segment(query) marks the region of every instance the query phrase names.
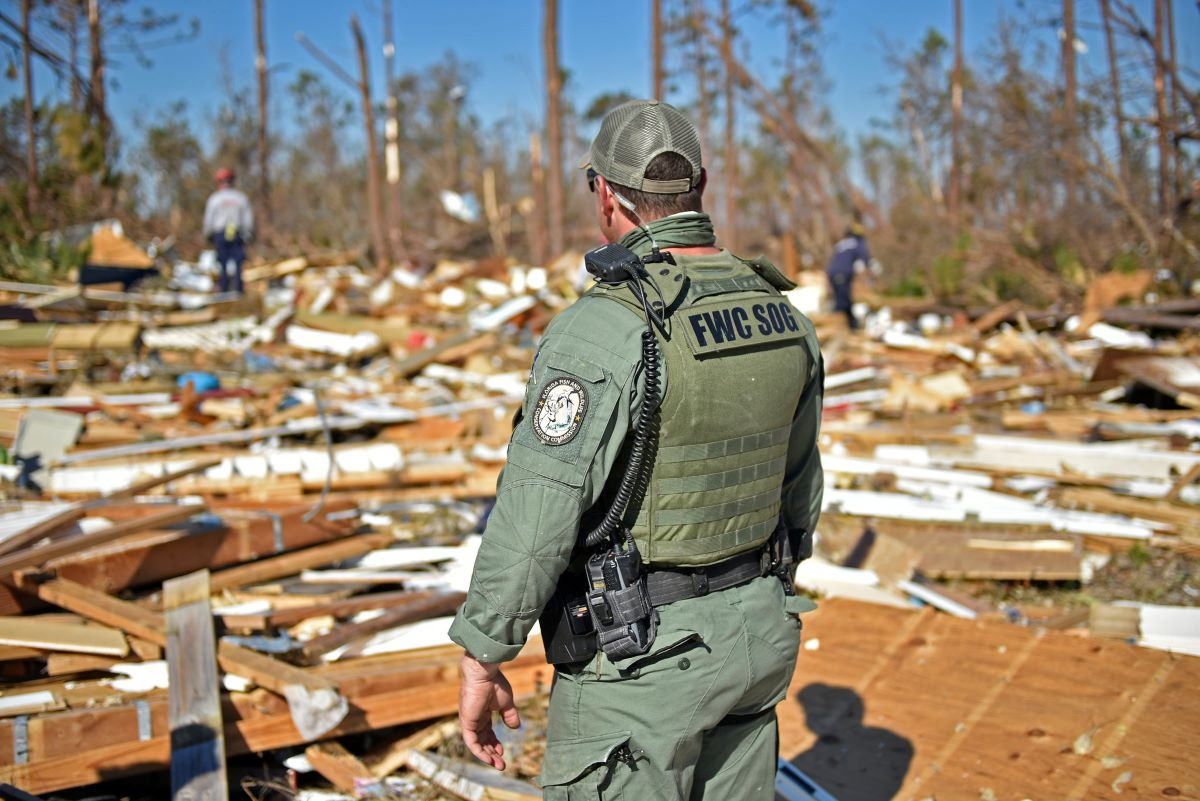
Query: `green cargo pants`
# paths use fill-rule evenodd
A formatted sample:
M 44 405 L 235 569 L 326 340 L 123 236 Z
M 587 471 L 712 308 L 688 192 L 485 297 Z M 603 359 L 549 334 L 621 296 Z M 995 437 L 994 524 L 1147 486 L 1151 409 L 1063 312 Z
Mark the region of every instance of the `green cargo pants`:
M 556 672 L 549 706 L 548 743 L 540 779 L 546 801 L 697 801 L 773 801 L 777 751 L 777 730 L 774 706 L 786 696 L 800 644 L 800 623 L 796 613 L 812 607 L 808 600 L 785 597 L 780 580 L 765 576 L 741 586 L 660 607 L 661 622 L 653 648 L 647 655 L 614 661 L 601 654 L 579 669 Z

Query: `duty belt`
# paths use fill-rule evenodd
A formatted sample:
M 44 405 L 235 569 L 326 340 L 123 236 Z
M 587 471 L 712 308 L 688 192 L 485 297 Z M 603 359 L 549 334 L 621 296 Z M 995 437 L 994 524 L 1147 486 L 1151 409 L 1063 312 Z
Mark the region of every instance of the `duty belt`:
M 646 579 L 647 594 L 651 606 L 658 607 L 677 601 L 701 596 L 747 583 L 751 580 L 768 574 L 770 563 L 768 552 L 763 548 L 758 548 L 712 565 L 698 567 L 676 568 L 667 567 L 647 570 Z

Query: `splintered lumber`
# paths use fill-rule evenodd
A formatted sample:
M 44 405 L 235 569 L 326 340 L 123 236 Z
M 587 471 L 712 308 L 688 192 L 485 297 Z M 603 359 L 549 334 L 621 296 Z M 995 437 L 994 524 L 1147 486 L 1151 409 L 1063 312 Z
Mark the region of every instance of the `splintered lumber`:
M 151 477 L 135 482 L 124 488 L 103 496 L 108 500 L 131 498 L 135 497 L 157 487 L 168 484 L 179 479 L 208 469 L 221 464 L 223 460 L 219 458 L 213 458 L 196 462 L 189 466 L 155 477 Z
M 169 681 L 169 715 L 171 750 L 171 776 L 172 798 L 193 798 L 217 801 L 228 798 L 225 768 L 225 755 L 214 630 L 210 606 L 209 577 L 206 569 L 165 582 L 163 587 L 167 637 L 167 658 Z
M 127 588 L 153 584 L 178 575 L 203 568 L 214 569 L 236 564 L 253 562 L 298 548 L 345 537 L 352 530 L 353 520 L 331 520 L 326 516 L 318 516 L 310 521 L 302 519 L 312 509 L 310 504 L 257 504 L 251 509 L 243 509 L 239 504 L 220 503 L 212 505 L 225 527 L 178 533 L 149 542 L 121 543 L 122 547 L 112 552 L 69 554 L 53 561 L 56 576 L 109 593 L 115 593 Z M 38 599 L 0 583 L 0 613 L 9 614 L 41 608 Z M 351 507 L 348 501 L 331 500 L 326 505 L 327 514 Z
M 1111 512 L 1161 522 L 1186 528 L 1200 525 L 1200 517 L 1194 509 L 1189 509 L 1166 502 L 1121 496 L 1101 491 L 1077 489 L 1066 489 L 1061 492 L 1060 501 L 1064 503 L 1073 504 L 1104 512 Z
M 302 646 L 303 653 L 311 663 L 330 651 L 355 640 L 405 624 L 443 615 L 453 614 L 465 600 L 467 594 L 460 592 L 429 591 L 413 593 L 411 598 L 368 620 L 358 623 L 340 625 L 327 634 L 311 639 Z
M 461 727 L 456 719 L 438 722 L 399 739 L 383 745 L 365 756 L 362 761 L 376 778 L 384 779 L 406 765 L 409 752 L 413 750 L 428 751 L 435 748 L 443 742 L 459 733 Z
M 316 743 L 304 750 L 311 767 L 342 792 L 350 794 L 355 798 L 377 794 L 381 788 L 378 780 L 362 762 L 337 741 Z
M 409 751 L 407 759 L 407 765 L 439 789 L 455 797 L 469 801 L 532 801 L 543 798 L 541 791 L 529 783 L 514 779 L 477 764 L 451 759 L 423 751 Z
M 1164 499 L 1170 502 L 1176 501 L 1180 496 L 1186 487 L 1200 480 L 1200 463 L 1197 463 L 1173 484 Z
M 84 516 L 86 510 L 79 504 L 71 504 L 60 511 L 42 519 L 29 527 L 0 541 L 0 555 L 9 553 L 35 542 L 75 523 Z
M 20 569 L 42 564 L 57 557 L 82 551 L 142 531 L 179 524 L 207 510 L 203 504 L 187 504 L 168 507 L 160 511 L 131 520 L 109 526 L 104 529 L 16 552 L 0 558 L 0 577 Z
M 170 758 L 166 699 L 160 696 L 147 699 L 148 711 L 139 712 L 134 703 L 89 710 L 70 710 L 29 720 L 29 760 L 25 765 L 0 764 L 0 780 L 18 784 L 32 793 L 44 793 L 167 768 Z M 328 736 L 333 737 L 436 718 L 455 713 L 458 702 L 457 664 L 463 651 L 453 645 L 416 652 L 350 661 L 357 664 L 333 664 L 319 669 L 316 674 L 346 685 L 352 705 L 349 714 Z M 225 696 L 223 710 L 227 756 L 294 746 L 307 741 L 296 728 L 286 703 L 275 696 L 261 692 Z M 541 640 L 533 640 L 516 660 L 505 664 L 505 673 L 520 700 L 548 687 L 552 672 L 543 660 Z M 0 753 L 13 753 L 15 731 L 11 722 L 0 720 Z M 149 717 L 151 737 L 144 740 L 145 730 L 138 723 Z M 367 670 L 372 673 L 356 681 L 355 674 Z
M 81 625 L 77 623 L 64 623 L 41 620 L 35 616 L 25 617 L 0 617 L 0 644 L 74 653 L 122 657 L 129 653 L 129 645 L 124 635 L 118 630 L 101 625 Z
M 260 614 L 244 614 L 222 615 L 222 620 L 228 628 L 263 629 L 274 627 L 288 627 L 311 617 L 319 616 L 346 617 L 368 610 L 388 608 L 414 597 L 417 593 L 407 590 L 389 592 L 369 593 L 343 599 L 274 610 Z
M 270 691 L 283 696 L 288 700 L 296 728 L 311 740 L 335 727 L 347 712 L 346 701 L 333 683 L 314 673 L 227 642 L 221 642 L 217 649 L 218 661 L 223 670 L 245 678 Z M 63 579 L 52 579 L 36 586 L 37 594 L 44 600 L 76 613 L 117 628 L 161 646 L 167 646 L 166 628 L 162 615 L 140 606 Z M 35 583 L 32 577 L 26 584 Z
M 368 533 L 252 562 L 223 570 L 212 577 L 212 588 L 216 591 L 259 583 L 298 573 L 304 569 L 333 563 L 358 556 L 387 545 L 395 539 L 387 533 Z

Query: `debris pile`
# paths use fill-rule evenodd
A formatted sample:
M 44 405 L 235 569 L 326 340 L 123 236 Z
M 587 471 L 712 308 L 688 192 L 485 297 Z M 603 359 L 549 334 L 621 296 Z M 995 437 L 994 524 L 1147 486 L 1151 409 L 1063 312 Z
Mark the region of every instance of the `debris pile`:
M 247 296 L 214 295 L 204 265 L 180 264 L 126 286 L 0 284 L 0 435 L 8 452 L 0 471 L 9 500 L 0 511 L 0 780 L 43 794 L 155 771 L 197 787 L 232 781 L 238 754 L 262 754 L 258 771 L 296 797 L 537 798 L 538 743 L 533 732 L 512 778 L 473 770 L 452 747 L 458 651 L 446 638 L 448 620 L 464 597 L 478 543 L 478 525 L 492 497 L 539 333 L 578 294 L 579 258 L 565 257 L 547 270 L 497 259 L 375 274 L 356 265 L 357 253 L 300 256 L 247 269 Z M 954 616 L 1066 629 L 1200 656 L 1199 585 L 1184 566 L 1172 604 L 1102 603 L 1086 596 L 1090 582 L 1121 561 L 1167 553 L 1189 565 L 1200 553 L 1200 347 L 1193 301 L 1125 308 L 1102 296 L 1077 315 L 1023 309 L 1016 303 L 978 312 L 886 302 L 850 333 L 839 316 L 814 313 L 827 361 L 823 453 L 827 486 L 815 557 L 801 565 L 797 584 L 813 594 L 906 608 L 923 603 Z M 519 696 L 543 695 L 551 677 L 536 639 L 506 671 Z M 806 312 L 821 303 L 822 277 L 806 276 L 792 298 Z M 1033 587 L 1061 592 L 1056 606 L 1016 591 Z M 836 610 L 859 608 L 841 600 L 818 614 L 832 632 Z M 318 775 L 336 794 L 313 794 Z M 784 715 L 784 742 L 800 739 Z

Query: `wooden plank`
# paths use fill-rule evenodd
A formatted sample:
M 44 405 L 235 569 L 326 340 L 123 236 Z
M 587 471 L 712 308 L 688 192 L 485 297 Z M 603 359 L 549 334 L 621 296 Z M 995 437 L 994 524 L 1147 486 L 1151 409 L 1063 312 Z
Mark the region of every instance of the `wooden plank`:
M 118 630 L 102 625 L 83 625 L 45 621 L 33 616 L 29 617 L 0 617 L 0 645 L 16 646 L 66 652 L 121 657 L 129 654 L 129 646 L 123 634 Z
M 164 582 L 164 601 L 167 632 L 167 658 L 169 681 L 169 715 L 171 750 L 171 777 L 172 797 L 181 801 L 221 801 L 228 798 L 219 677 L 217 672 L 216 643 L 211 612 L 208 570 L 202 570 Z
M 200 460 L 189 466 L 155 477 L 151 477 L 135 482 L 127 487 L 104 496 L 108 500 L 112 500 L 136 497 L 152 489 L 172 482 L 184 477 L 203 471 L 220 464 L 223 460 L 218 458 Z
M 1169 502 L 1173 502 L 1177 501 L 1185 488 L 1200 480 L 1200 463 L 1197 463 L 1174 483 L 1166 495 L 1164 499 Z
M 175 525 L 205 511 L 207 507 L 202 504 L 189 504 L 169 507 L 133 520 L 118 523 L 101 530 L 13 553 L 0 558 L 0 577 L 8 575 L 19 569 L 39 565 L 57 557 L 79 552 L 148 529 Z
M 466 598 L 466 593 L 430 591 L 413 594 L 413 598 L 386 611 L 382 614 L 360 623 L 339 625 L 327 634 L 311 639 L 302 646 L 303 655 L 311 663 L 318 661 L 326 653 L 355 640 L 405 624 L 456 612 Z
M 60 529 L 73 525 L 85 515 L 86 509 L 80 504 L 73 504 L 55 515 L 40 522 L 0 542 L 0 555 L 6 554 L 24 547 L 52 534 Z
M 213 575 L 212 586 L 215 591 L 255 584 L 298 573 L 307 568 L 328 564 L 354 557 L 385 546 L 395 540 L 390 534 L 368 533 L 343 539 L 225 569 Z
M 284 627 L 293 625 L 311 617 L 327 615 L 335 617 L 345 617 L 368 610 L 388 608 L 415 596 L 412 590 L 402 590 L 390 592 L 368 593 L 344 599 L 280 609 L 257 615 L 225 615 L 221 618 L 228 628 L 264 629 L 277 626 Z
M 69 554 L 55 560 L 52 566 L 57 575 L 111 594 L 130 587 L 155 585 L 168 578 L 206 567 L 212 569 L 254 561 L 296 548 L 345 537 L 352 530 L 353 520 L 330 520 L 322 515 L 306 523 L 303 519 L 312 505 L 261 503 L 247 509 L 244 503 L 221 503 L 212 505 L 226 527 L 175 533 L 134 544 L 138 537 L 131 537 L 111 552 L 101 553 L 97 549 L 81 554 Z M 18 592 L 7 584 L 0 583 L 0 613 L 11 614 L 40 608 L 41 603 L 36 596 Z M 340 511 L 351 507 L 349 500 L 330 500 L 325 508 L 330 512 Z
M 218 661 L 223 670 L 246 678 L 264 688 L 288 698 L 301 730 L 311 733 L 323 727 L 332 728 L 346 713 L 345 701 L 334 684 L 321 676 L 275 659 L 223 641 L 217 648 Z M 140 606 L 63 579 L 53 579 L 35 587 L 39 597 L 64 608 L 163 646 L 167 646 L 167 633 L 163 616 Z M 35 583 L 31 577 L 29 587 Z
M 399 739 L 385 744 L 367 754 L 362 760 L 374 776 L 381 779 L 389 776 L 406 765 L 409 751 L 414 750 L 428 751 L 433 749 L 446 740 L 460 733 L 460 725 L 456 719 L 438 722 Z
M 166 768 L 170 757 L 170 737 L 157 735 L 148 740 L 138 740 L 138 714 L 131 704 L 99 710 L 66 711 L 45 720 L 55 731 L 44 730 L 36 742 L 59 744 L 51 756 L 33 752 L 27 765 L 0 764 L 0 781 L 12 782 L 32 792 L 46 793 Z M 354 707 L 330 737 L 436 718 L 455 713 L 458 702 L 458 684 L 454 669 L 462 650 L 449 646 L 435 650 L 437 667 L 422 681 L 406 670 L 382 671 L 368 692 L 352 696 Z M 249 695 L 227 697 L 223 709 L 227 757 L 303 744 L 307 740 L 298 732 L 286 707 L 272 696 Z M 547 687 L 552 673 L 542 658 L 540 640 L 533 640 L 518 659 L 506 664 L 506 674 L 518 699 L 527 698 Z M 0 753 L 12 752 L 12 727 L 0 721 Z M 151 721 L 165 721 L 165 700 L 150 701 Z
M 382 788 L 379 782 L 367 767 L 354 755 L 338 742 L 332 741 L 314 744 L 305 750 L 305 754 L 313 768 L 339 790 L 357 799 L 368 793 L 374 795 Z
M 164 620 L 161 615 L 136 604 L 121 600 L 104 593 L 69 580 L 60 578 L 38 583 L 32 578 L 24 579 L 22 586 L 33 591 L 45 601 L 106 625 L 112 626 L 164 648 L 167 643 Z
M 424 777 L 438 789 L 454 797 L 468 801 L 535 801 L 543 797 L 540 790 L 527 782 L 514 779 L 478 764 L 452 759 L 423 751 L 412 750 L 408 752 L 407 766 Z
M 1068 489 L 1061 492 L 1059 498 L 1061 503 L 1077 505 L 1103 512 L 1110 512 L 1142 518 L 1187 528 L 1196 526 L 1200 520 L 1200 516 L 1193 510 L 1165 502 L 1123 496 L 1092 490 Z

